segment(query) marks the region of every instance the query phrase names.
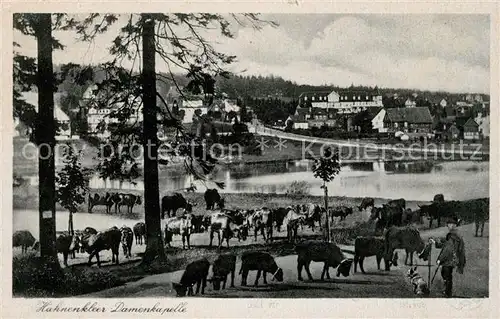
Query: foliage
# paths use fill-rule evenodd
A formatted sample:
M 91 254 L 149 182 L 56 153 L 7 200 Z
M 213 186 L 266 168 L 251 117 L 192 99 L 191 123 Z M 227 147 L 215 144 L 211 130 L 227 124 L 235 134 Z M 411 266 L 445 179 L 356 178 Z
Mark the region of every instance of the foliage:
M 57 194 L 57 199 L 61 206 L 73 213 L 78 211 L 78 207 L 85 202 L 85 196 L 88 190 L 88 176 L 91 171 L 89 169 L 82 167 L 80 161 L 81 151 L 75 151 L 73 146 L 69 143 L 67 143 L 65 149 L 63 156 L 64 156 L 64 166 L 58 173 L 56 176 L 56 184 L 58 185 Z
M 308 195 L 311 188 L 311 186 L 308 182 L 304 181 L 293 181 L 287 189 L 286 193 L 289 195 Z
M 324 149 L 323 154 L 315 159 L 313 164 L 313 168 L 314 177 L 322 180 L 326 183 L 332 181 L 339 172 L 340 172 L 341 168 L 338 149 L 333 149 L 332 147 L 328 147 Z
M 251 108 L 259 120 L 260 120 L 266 124 L 270 124 L 273 125 L 280 120 L 284 123 L 290 114 L 294 114 L 298 103 L 294 100 L 289 101 L 285 101 L 281 99 L 261 99 L 248 97 L 244 99 L 243 103 L 246 107 Z

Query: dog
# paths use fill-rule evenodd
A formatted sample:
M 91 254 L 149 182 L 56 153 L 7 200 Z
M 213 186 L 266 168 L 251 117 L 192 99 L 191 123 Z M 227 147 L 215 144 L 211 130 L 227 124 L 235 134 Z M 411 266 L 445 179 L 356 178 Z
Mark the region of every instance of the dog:
M 427 283 L 417 271 L 417 267 L 416 266 L 414 267 L 409 269 L 407 273 L 407 276 L 410 280 L 410 282 L 413 286 L 413 292 L 418 296 L 428 296 L 430 292 L 429 288 Z

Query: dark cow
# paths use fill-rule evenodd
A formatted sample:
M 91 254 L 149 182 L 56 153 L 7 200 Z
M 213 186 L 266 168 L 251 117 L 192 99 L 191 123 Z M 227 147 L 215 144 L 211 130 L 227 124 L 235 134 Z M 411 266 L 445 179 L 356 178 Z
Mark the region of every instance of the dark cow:
M 281 207 L 273 210 L 272 211 L 273 221 L 274 221 L 276 228 L 278 232 L 281 232 L 281 228 L 283 224 L 284 219 L 288 212 L 287 208 Z
M 27 253 L 29 247 L 30 248 L 35 249 L 35 246 L 36 240 L 32 234 L 27 230 L 19 230 L 14 232 L 13 237 L 13 247 L 21 247 L 22 253 Z
M 230 217 L 232 227 L 229 233 L 230 234 L 236 233 L 235 234 L 239 241 L 243 240 L 244 241 L 248 238 L 248 230 L 249 228 L 246 222 L 247 220 L 243 211 L 239 210 L 232 210 L 224 209 L 219 212 Z
M 206 229 L 203 224 L 203 220 L 204 216 L 202 215 L 192 215 L 191 221 L 193 230 L 193 233 L 203 233 Z
M 308 276 L 309 280 L 313 280 L 309 268 L 311 261 L 320 262 L 324 262 L 323 272 L 322 270 L 321 280 L 323 280 L 326 274 L 327 279 L 330 279 L 329 271 L 329 267 L 337 268 L 337 278 L 341 274 L 346 278 L 349 274 L 353 259 L 347 259 L 339 247 L 333 243 L 323 242 L 325 241 L 308 240 L 298 243 L 295 248 L 295 249 L 298 254 L 297 262 L 298 280 L 302 282 L 302 268 L 304 267 Z
M 365 199 L 364 197 L 360 205 L 361 206 L 358 206 L 359 211 L 363 211 L 365 209 L 369 207 L 374 207 L 374 199 L 372 198 L 366 197 Z
M 236 266 L 236 255 L 232 254 L 226 254 L 222 255 L 219 255 L 217 259 L 214 261 L 212 269 L 213 274 L 212 278 L 207 281 L 212 282 L 214 290 L 220 290 L 221 286 L 220 284 L 222 281 L 222 289 L 225 289 L 228 275 L 231 274 L 231 282 L 230 287 L 234 287 L 234 281 Z
M 131 257 L 131 251 L 133 240 L 134 234 L 131 228 L 129 227 L 124 226 L 120 228 L 121 236 L 121 242 L 124 255 L 127 259 Z
M 370 220 L 377 220 L 378 218 L 377 225 L 377 230 L 381 227 L 386 228 L 393 226 L 402 226 L 403 220 L 403 208 L 399 204 L 395 205 L 389 205 L 383 204 L 383 207 L 373 207 L 370 218 Z
M 433 199 L 433 202 L 436 203 L 441 203 L 445 202 L 444 197 L 444 195 L 442 194 L 436 194 Z
M 89 193 L 88 202 L 88 213 L 92 213 L 92 208 L 96 206 L 105 206 L 106 208 L 106 213 L 109 214 L 111 210 L 112 206 L 116 204 L 115 201 L 116 199 L 113 193 L 106 192 L 105 195 L 101 195 L 96 193 L 92 197 Z
M 253 217 L 254 229 L 254 237 L 257 241 L 257 236 L 259 229 L 265 241 L 272 241 L 273 229 L 273 223 L 272 212 L 267 207 L 263 207 L 263 208 L 255 212 Z M 265 237 L 267 233 L 267 238 Z
M 239 274 L 241 275 L 241 285 L 246 287 L 247 283 L 248 272 L 251 270 L 256 270 L 257 273 L 254 285 L 257 286 L 262 272 L 264 284 L 267 284 L 267 273 L 272 273 L 272 280 L 276 279 L 277 281 L 282 282 L 283 280 L 283 271 L 276 263 L 273 257 L 269 254 L 265 252 L 253 251 L 255 252 L 244 252 L 241 258 L 242 262 L 241 267 Z
M 353 210 L 351 207 L 341 206 L 337 206 L 335 207 L 329 208 L 329 215 L 331 220 L 333 221 L 333 218 L 336 217 L 340 217 L 341 220 L 345 220 L 347 216 L 353 214 Z
M 183 249 L 185 249 L 186 240 L 187 242 L 188 249 L 190 249 L 190 236 L 192 232 L 192 214 L 187 214 L 180 217 L 171 217 L 166 219 L 165 228 L 165 241 L 168 246 L 171 246 L 172 237 L 175 233 L 175 235 L 180 235 L 182 240 Z
M 196 290 L 196 294 L 198 294 L 201 286 L 201 294 L 204 294 L 208 275 L 209 271 L 210 264 L 206 258 L 202 258 L 202 259 L 194 261 L 188 264 L 183 274 L 179 283 L 172 283 L 173 287 L 176 291 L 177 297 L 182 297 L 186 296 L 186 291 L 189 297 L 193 295 L 193 288 L 194 284 L 197 284 Z
M 406 209 L 406 203 L 405 199 L 401 198 L 400 199 L 392 200 L 390 200 L 387 204 L 388 206 L 395 207 L 399 207 L 403 210 Z
M 146 227 L 144 222 L 139 222 L 135 224 L 133 228 L 133 232 L 135 236 L 136 245 L 142 245 L 143 243 L 143 238 L 145 242 L 146 236 Z
M 165 212 L 167 212 L 167 217 L 175 216 L 178 209 L 184 209 L 186 213 L 191 213 L 192 211 L 193 204 L 187 201 L 181 193 L 175 193 L 172 195 L 167 195 L 162 198 L 161 211 L 161 218 L 164 219 L 165 217 Z
M 121 239 L 121 232 L 117 227 L 113 227 L 109 229 L 95 234 L 84 233 L 82 237 L 82 243 L 86 250 L 89 255 L 89 259 L 88 264 L 91 265 L 91 262 L 94 256 L 96 256 L 98 268 L 100 264 L 99 252 L 103 250 L 112 250 L 112 262 L 119 264 L 119 250 Z
M 429 219 L 429 228 L 432 228 L 433 220 L 437 220 L 437 227 L 440 227 L 442 218 L 446 218 L 455 216 L 457 211 L 461 211 L 461 203 L 457 201 L 447 201 L 449 202 L 437 203 L 434 202 L 429 205 L 419 205 L 420 212 L 423 216 L 427 216 Z
M 216 203 L 218 207 L 220 210 L 224 209 L 224 198 L 221 197 L 217 189 L 207 189 L 204 194 L 204 198 L 206 203 L 206 209 L 209 210 L 214 210 L 215 208 Z
M 78 237 L 79 246 L 81 254 L 82 253 L 87 252 L 88 248 L 87 246 L 89 235 L 94 235 L 98 233 L 94 228 L 90 227 L 86 227 L 83 231 L 75 231 L 75 233 Z M 71 251 L 73 249 L 78 249 L 78 245 L 71 247 Z
M 360 236 L 355 239 L 354 247 L 355 245 L 354 266 L 354 272 L 357 272 L 357 268 L 358 262 L 362 273 L 365 273 L 363 266 L 364 259 L 367 257 L 376 256 L 377 267 L 380 271 L 380 263 L 383 257 L 384 259 L 385 245 L 385 241 L 383 237 L 366 237 Z M 393 257 L 391 261 L 390 261 L 392 265 L 397 266 L 397 262 L 398 256 L 396 251 Z
M 421 237 L 419 232 L 417 228 L 412 226 L 397 227 L 393 226 L 386 230 L 385 236 L 385 243 L 384 255 L 385 263 L 385 268 L 387 271 L 390 270 L 390 261 L 394 254 L 394 249 L 405 249 L 406 255 L 405 261 L 405 265 L 408 265 L 408 257 L 410 257 L 410 265 L 413 265 L 413 253 L 416 252 L 420 253 L 425 249 L 425 244 Z
M 56 240 L 56 247 L 57 253 L 62 253 L 63 255 L 63 262 L 64 266 L 68 267 L 68 256 L 70 253 L 74 253 L 75 251 L 76 250 L 80 248 L 80 240 L 78 236 L 76 235 L 72 235 L 66 232 L 57 237 Z
M 123 193 L 119 193 L 118 195 L 117 193 L 117 202 L 116 204 L 118 208 L 118 212 L 121 213 L 121 206 L 126 206 L 127 208 L 127 212 L 128 214 L 132 214 L 133 209 L 134 205 L 141 205 L 142 203 L 141 196 L 139 196 L 132 194 Z

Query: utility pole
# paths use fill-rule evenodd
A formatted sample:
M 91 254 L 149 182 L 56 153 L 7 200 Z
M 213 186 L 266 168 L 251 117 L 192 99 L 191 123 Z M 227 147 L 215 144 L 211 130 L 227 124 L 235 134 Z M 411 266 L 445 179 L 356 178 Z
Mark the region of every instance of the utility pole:
M 37 41 L 38 77 L 37 81 L 38 93 L 38 119 L 36 129 L 36 135 L 39 153 L 39 236 L 41 257 L 51 259 L 57 259 L 57 254 L 55 245 L 56 237 L 55 212 L 55 162 L 54 158 L 55 140 L 54 99 L 54 80 L 52 56 L 52 35 L 51 14 L 33 14 L 33 25 Z

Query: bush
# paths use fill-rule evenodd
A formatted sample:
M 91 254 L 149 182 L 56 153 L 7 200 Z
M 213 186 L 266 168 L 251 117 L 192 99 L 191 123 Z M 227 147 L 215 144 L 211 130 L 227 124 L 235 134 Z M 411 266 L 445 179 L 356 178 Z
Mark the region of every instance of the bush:
M 372 222 L 357 222 L 350 227 L 334 228 L 331 229 L 331 238 L 334 243 L 339 244 L 348 245 L 352 245 L 356 237 L 361 236 L 373 236 L 375 232 L 375 224 Z
M 286 193 L 289 195 L 299 195 L 303 196 L 304 195 L 308 195 L 311 187 L 311 185 L 305 181 L 293 181 L 289 187 Z
M 110 288 L 122 284 L 118 277 L 106 270 L 91 268 L 85 268 L 81 269 L 72 267 L 64 269 L 61 268 L 58 260 L 50 261 L 46 261 L 32 253 L 13 257 L 13 294 L 26 297 L 46 297 L 69 296 L 88 293 Z

